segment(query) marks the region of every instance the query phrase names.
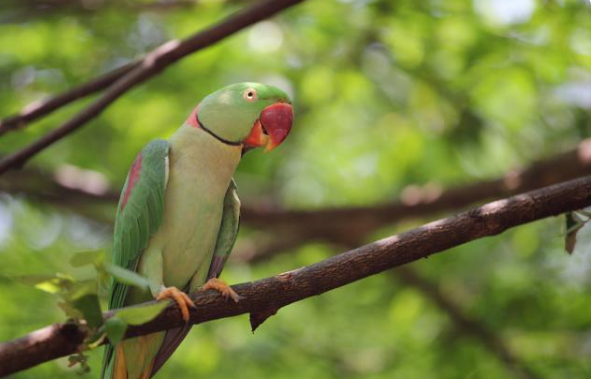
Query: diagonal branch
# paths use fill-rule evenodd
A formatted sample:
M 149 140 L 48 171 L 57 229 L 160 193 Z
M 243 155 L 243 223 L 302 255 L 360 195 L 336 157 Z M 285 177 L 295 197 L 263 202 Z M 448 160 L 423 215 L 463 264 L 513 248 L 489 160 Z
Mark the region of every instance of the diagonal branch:
M 196 324 L 216 319 L 250 313 L 272 312 L 292 303 L 323 293 L 395 267 L 403 265 L 476 239 L 499 234 L 508 229 L 526 223 L 578 209 L 591 205 L 591 177 L 585 177 L 494 202 L 451 217 L 427 224 L 413 230 L 378 241 L 335 256 L 312 265 L 257 281 L 233 286 L 234 290 L 244 299 L 238 304 L 224 301 L 218 294 L 209 292 L 191 294 L 197 308 L 191 312 L 191 321 Z M 77 351 L 87 332 L 82 328 L 69 324 L 54 324 L 23 337 L 0 345 L 0 377 Z M 177 306 L 170 306 L 155 319 L 143 325 L 130 327 L 126 337 L 134 337 L 181 326 L 183 322 Z
M 75 131 L 97 116 L 112 103 L 122 95 L 137 85 L 156 75 L 167 67 L 186 56 L 209 46 L 239 31 L 244 28 L 273 15 L 304 0 L 265 0 L 239 12 L 227 18 L 221 22 L 207 29 L 184 40 L 172 40 L 152 51 L 134 68 L 115 81 L 100 97 L 61 126 L 53 130 L 35 142 L 18 151 L 7 156 L 0 162 L 0 175 L 10 169 L 20 167 L 30 158 L 55 142 Z
M 100 91 L 108 87 L 130 71 L 138 66 L 140 61 L 129 63 L 70 90 L 45 100 L 34 102 L 26 106 L 17 114 L 6 118 L 0 121 L 0 136 L 1 136 L 11 131 L 23 128 L 29 123 L 37 119 L 47 115 L 60 108 L 76 100 L 90 95 Z
M 90 81 L 47 99 L 36 101 L 25 106 L 19 113 L 0 120 L 0 136 L 12 131 L 26 127 L 29 123 L 73 102 L 80 99 L 101 91 L 105 89 L 140 64 L 142 60 L 136 60 L 106 73 Z M 135 4 L 130 3 L 126 6 L 137 8 L 149 8 L 160 9 L 169 7 L 184 6 L 193 6 L 197 3 L 193 0 L 174 0 L 161 2 Z M 42 9 L 43 14 L 46 15 L 47 9 Z M 122 5 L 117 4 L 118 8 Z

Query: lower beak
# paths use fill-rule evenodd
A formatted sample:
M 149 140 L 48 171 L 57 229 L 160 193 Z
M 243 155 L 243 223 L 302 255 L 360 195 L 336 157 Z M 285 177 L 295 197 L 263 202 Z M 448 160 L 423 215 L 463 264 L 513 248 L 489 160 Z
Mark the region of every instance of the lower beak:
M 265 151 L 271 151 L 282 143 L 290 132 L 293 121 L 293 111 L 291 105 L 284 103 L 276 103 L 264 108 L 259 119 L 253 127 L 250 134 L 244 142 L 247 146 L 252 147 L 266 146 Z

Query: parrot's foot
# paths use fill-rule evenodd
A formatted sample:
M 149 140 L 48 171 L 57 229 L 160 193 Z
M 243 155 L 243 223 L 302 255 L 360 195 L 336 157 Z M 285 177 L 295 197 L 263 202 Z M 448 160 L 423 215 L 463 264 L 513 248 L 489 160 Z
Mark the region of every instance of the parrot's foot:
M 203 286 L 198 289 L 202 291 L 212 289 L 217 291 L 226 299 L 231 298 L 234 302 L 238 303 L 241 297 L 229 286 L 225 282 L 221 280 L 216 278 L 212 278 L 206 282 Z
M 183 320 L 186 322 L 189 320 L 189 307 L 195 308 L 194 304 L 187 294 L 181 291 L 175 287 L 163 287 L 157 296 L 155 300 L 173 299 L 178 305 L 181 311 Z

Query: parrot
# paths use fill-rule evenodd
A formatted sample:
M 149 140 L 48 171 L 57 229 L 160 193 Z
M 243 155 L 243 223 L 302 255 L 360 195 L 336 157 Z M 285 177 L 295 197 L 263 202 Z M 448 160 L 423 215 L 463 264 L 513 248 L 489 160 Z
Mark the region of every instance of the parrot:
M 236 240 L 239 228 L 240 204 L 233 175 L 243 155 L 249 150 L 264 146 L 268 152 L 281 144 L 291 131 L 293 120 L 291 100 L 285 92 L 273 86 L 250 82 L 231 84 L 204 97 L 180 128 L 176 130 L 168 140 L 156 139 L 146 145 L 133 161 L 122 189 L 117 208 L 114 230 L 112 264 L 137 272 L 150 281 L 149 292 L 130 286 L 111 278 L 108 297 L 108 309 L 116 309 L 153 300 L 171 299 L 178 304 L 185 325 L 177 328 L 121 341 L 115 346 L 107 343 L 103 358 L 102 379 L 147 379 L 153 377 L 184 339 L 191 328 L 189 321 L 189 307 L 195 307 L 187 294 L 199 290 L 214 289 L 227 299 L 239 301 L 239 296 L 219 278 Z

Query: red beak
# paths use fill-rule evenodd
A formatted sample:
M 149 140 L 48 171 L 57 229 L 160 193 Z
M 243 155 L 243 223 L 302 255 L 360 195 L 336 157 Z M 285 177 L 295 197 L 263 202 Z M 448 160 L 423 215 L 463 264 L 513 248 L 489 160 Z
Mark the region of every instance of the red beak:
M 291 130 L 293 122 L 293 111 L 291 105 L 286 103 L 276 103 L 263 109 L 260 119 L 256 122 L 250 134 L 244 142 L 248 146 L 258 147 L 266 145 L 265 151 L 270 151 L 281 144 L 285 139 Z

